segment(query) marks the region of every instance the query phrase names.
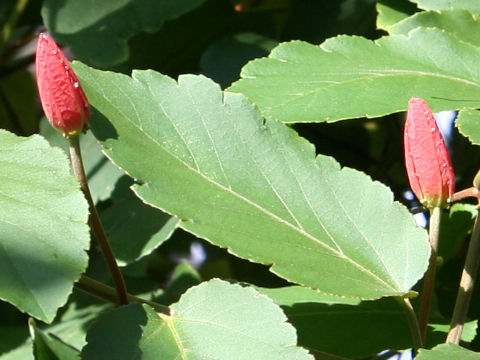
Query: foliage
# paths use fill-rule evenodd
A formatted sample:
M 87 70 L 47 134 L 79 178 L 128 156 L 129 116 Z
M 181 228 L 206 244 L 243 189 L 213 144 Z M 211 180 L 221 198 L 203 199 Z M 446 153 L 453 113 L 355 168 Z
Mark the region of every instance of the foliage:
M 404 197 L 408 187 L 402 152 L 403 114 L 411 97 L 423 97 L 433 110 L 459 110 L 451 145 L 458 190 L 469 187 L 480 166 L 480 120 L 479 25 L 480 9 L 476 1 L 379 0 L 308 1 L 280 0 L 99 1 L 62 0 L 11 0 L 0 3 L 0 254 L 0 359 L 258 359 L 373 359 L 385 349 L 393 354 L 413 347 L 405 300 L 410 298 L 416 311 L 430 254 L 427 231 L 418 226 L 409 210 L 419 204 Z M 94 235 L 90 243 L 87 204 L 70 170 L 67 142 L 41 118 L 32 72 L 34 40 L 39 30 L 47 30 L 59 44 L 71 50 L 74 68 L 92 107 L 91 129 L 80 140 L 91 192 L 130 293 L 138 298 L 116 309 L 104 303 L 116 296 Z M 420 350 L 416 359 L 477 359 L 480 346 L 476 332 L 477 308 L 471 307 L 460 346 L 444 343 L 469 239 L 478 210 L 466 200 L 443 212 L 436 293 L 425 348 Z

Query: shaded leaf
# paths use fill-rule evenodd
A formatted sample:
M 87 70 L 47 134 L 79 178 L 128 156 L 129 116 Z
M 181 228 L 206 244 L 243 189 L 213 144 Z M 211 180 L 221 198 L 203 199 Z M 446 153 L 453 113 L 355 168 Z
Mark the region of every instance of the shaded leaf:
M 69 166 L 64 154 L 60 150 L 49 147 L 47 142 L 39 136 L 21 138 L 0 129 L 0 210 L 0 298 L 11 303 L 21 310 L 41 320 L 48 322 L 52 321 L 58 308 L 64 304 L 73 287 L 73 282 L 78 279 L 87 266 L 87 255 L 85 251 L 89 245 L 89 230 L 87 225 L 88 209 L 78 184 L 69 172 Z
M 229 86 L 234 81 L 238 80 L 241 68 L 251 59 L 268 55 L 269 51 L 279 43 L 272 39 L 252 33 L 242 33 L 226 39 L 223 39 L 209 47 L 203 54 L 201 60 L 200 65 L 203 74 L 211 78 L 222 86 L 222 88 Z
M 142 31 L 151 33 L 160 29 L 166 20 L 174 19 L 202 4 L 206 0 L 188 0 L 180 1 L 160 0 L 126 0 L 99 2 L 95 0 L 72 0 L 65 2 L 61 2 L 53 0 L 47 0 L 43 2 L 42 15 L 46 26 L 58 42 L 68 44 L 78 58 L 88 63 L 103 67 L 119 63 L 126 60 L 129 55 L 127 41 L 133 35 Z
M 190 289 L 183 295 L 178 303 L 172 306 L 172 315 L 157 314 L 147 305 L 133 304 L 119 308 L 102 316 L 90 328 L 87 335 L 87 343 L 82 352 L 82 359 L 88 360 L 109 358 L 110 360 L 132 358 L 172 360 L 180 358 L 185 359 L 225 360 L 256 359 L 268 360 L 297 359 L 314 359 L 304 350 L 296 346 L 295 329 L 287 322 L 284 314 L 268 297 L 261 295 L 252 288 L 246 288 L 216 279 Z
M 407 35 L 386 36 L 374 42 L 360 37 L 339 36 L 328 40 L 319 46 L 297 41 L 281 44 L 273 50 L 269 57 L 252 61 L 244 67 L 241 74 L 242 78 L 230 87 L 229 91 L 243 93 L 258 105 L 264 116 L 272 116 L 284 122 L 310 122 L 333 121 L 347 118 L 374 117 L 405 110 L 410 97 L 420 97 L 426 100 L 434 112 L 463 108 L 480 107 L 480 70 L 476 65 L 480 49 L 470 44 L 458 41 L 454 36 L 437 29 L 418 28 Z
M 439 248 L 438 252 L 441 257 L 445 260 L 455 257 L 464 242 L 467 235 L 471 232 L 475 218 L 478 212 L 475 205 L 460 203 L 455 203 L 449 210 L 448 214 L 442 214 L 442 218 L 440 234 Z
M 386 298 L 374 301 L 364 301 L 332 296 L 310 289 L 297 286 L 273 289 L 257 288 L 261 293 L 270 297 L 276 304 L 281 306 L 288 318 L 290 323 L 297 329 L 298 339 L 298 344 L 311 350 L 352 358 L 361 358 L 374 355 L 386 349 L 400 350 L 412 347 L 412 342 L 405 312 L 396 300 L 392 298 Z M 429 324 L 427 337 L 430 345 L 438 344 L 444 342 L 449 327 L 447 319 L 445 324 Z M 476 331 L 476 322 L 471 322 L 466 324 L 465 330 L 462 336 L 462 341 L 472 341 Z
M 408 34 L 408 32 L 418 27 L 432 27 L 444 30 L 457 37 L 458 40 L 472 44 L 476 46 L 480 46 L 480 39 L 476 35 L 480 30 L 480 15 L 472 15 L 468 10 L 455 9 L 450 10 L 436 11 L 427 11 L 418 13 L 401 21 L 388 28 L 389 34 Z
M 125 178 L 117 183 L 117 187 L 112 196 L 111 200 L 113 204 L 101 213 L 101 218 L 114 253 L 118 263 L 121 266 L 131 263 L 149 254 L 160 245 L 169 238 L 179 223 L 179 219 L 171 216 L 142 202 L 128 187 L 132 183 Z
M 32 334 L 34 354 L 36 360 L 69 360 L 80 359 L 80 352 L 62 341 L 56 337 L 41 330 L 32 321 L 30 325 L 30 330 Z
M 181 227 L 241 257 L 265 264 L 272 264 L 271 271 L 289 280 L 339 295 L 369 298 L 407 293 L 422 275 L 426 267 L 429 251 L 425 232 L 417 227 L 408 211 L 393 200 L 389 189 L 360 172 L 346 168 L 342 170 L 332 158 L 321 156 L 316 159 L 312 145 L 281 123 L 262 119 L 252 104 L 239 94 L 227 93 L 223 98 L 219 87 L 204 77 L 191 75 L 181 76 L 178 82 L 153 71 L 135 71 L 132 78 L 119 74 L 94 70 L 77 63 L 76 67 L 92 104 L 99 112 L 92 123 L 94 133 L 102 142 L 109 157 L 140 183 L 132 187 L 143 200 L 181 218 Z M 139 162 L 137 154 L 150 154 Z
M 437 346 L 431 350 L 424 349 L 420 349 L 419 353 L 416 359 L 421 360 L 476 360 L 480 359 L 480 354 L 466 349 L 457 345 L 451 344 L 442 344 Z

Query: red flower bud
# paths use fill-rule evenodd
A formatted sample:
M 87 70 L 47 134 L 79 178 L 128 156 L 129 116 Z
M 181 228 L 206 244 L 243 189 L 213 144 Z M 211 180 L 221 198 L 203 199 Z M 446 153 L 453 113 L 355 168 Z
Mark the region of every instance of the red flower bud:
M 90 118 L 90 109 L 88 101 L 81 87 L 79 82 L 68 61 L 61 50 L 52 38 L 47 33 L 41 33 L 38 39 L 36 53 L 36 73 L 38 90 L 45 115 L 52 126 L 64 133 L 66 137 L 76 135 L 82 131 L 89 122 Z
M 405 125 L 404 136 L 405 160 L 408 178 L 413 191 L 421 203 L 426 207 L 431 208 L 439 206 L 444 208 L 447 204 L 447 200 L 451 197 L 455 190 L 455 177 L 449 154 L 442 136 L 439 130 L 433 115 L 426 102 L 420 98 L 411 98 L 408 105 L 407 119 Z

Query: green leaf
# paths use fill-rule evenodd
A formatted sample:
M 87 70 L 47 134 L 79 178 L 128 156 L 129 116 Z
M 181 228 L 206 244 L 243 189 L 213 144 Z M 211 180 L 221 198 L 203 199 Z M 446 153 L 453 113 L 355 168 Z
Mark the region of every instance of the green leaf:
M 480 39 L 476 35 L 480 30 L 480 15 L 472 15 L 468 10 L 455 9 L 450 10 L 420 12 L 390 27 L 388 32 L 391 34 L 408 34 L 408 32 L 418 27 L 433 27 L 448 32 L 457 37 L 458 40 L 472 44 L 476 46 L 480 46 Z
M 256 288 L 260 292 L 268 296 L 278 305 L 282 307 L 290 322 L 297 330 L 299 345 L 318 352 L 327 353 L 350 358 L 362 358 L 374 355 L 386 349 L 400 350 L 412 347 L 412 342 L 405 312 L 396 300 L 392 298 L 386 298 L 374 301 L 363 301 L 355 299 L 349 299 L 327 295 L 311 289 L 297 286 L 292 286 L 274 289 Z M 447 324 L 430 324 L 428 330 L 429 344 L 443 343 L 450 326 Z M 476 322 L 468 323 L 462 336 L 462 341 L 472 341 L 476 331 Z M 319 336 L 319 329 L 329 329 Z
M 441 257 L 445 260 L 455 257 L 463 244 L 467 235 L 471 232 L 475 218 L 476 218 L 478 211 L 475 205 L 461 203 L 457 203 L 450 207 L 449 214 L 442 215 L 441 229 L 440 234 L 439 248 L 438 252 Z
M 144 203 L 127 187 L 132 182 L 119 181 L 117 184 L 117 189 L 113 192 L 111 200 L 113 204 L 101 213 L 101 218 L 107 234 L 109 241 L 119 265 L 123 266 L 133 262 L 149 254 L 169 238 L 179 223 L 179 219 L 168 215 L 163 212 Z
M 374 42 L 360 37 L 340 36 L 327 40 L 320 47 L 297 41 L 282 44 L 273 50 L 269 57 L 250 62 L 242 70 L 242 79 L 233 84 L 229 91 L 243 93 L 258 105 L 264 116 L 272 116 L 284 122 L 319 122 L 361 117 L 374 117 L 405 110 L 409 99 L 414 96 L 424 98 L 429 104 L 433 111 L 480 107 L 480 72 L 477 61 L 480 56 L 480 48 L 457 40 L 454 36 L 437 29 L 418 28 L 407 35 L 386 36 Z
M 271 49 L 276 46 L 279 42 L 266 37 L 251 33 L 241 33 L 229 38 L 223 39 L 212 45 L 203 53 L 200 64 L 202 73 L 221 85 L 224 88 L 230 85 L 234 81 L 238 80 L 242 66 L 252 59 L 268 55 Z
M 183 295 L 178 303 L 172 306 L 172 315 L 157 314 L 147 305 L 133 304 L 119 308 L 102 316 L 90 328 L 87 335 L 87 344 L 82 351 L 82 360 L 140 358 L 144 360 L 155 359 L 167 360 L 172 359 L 223 360 L 250 359 L 275 360 L 314 359 L 305 350 L 296 346 L 295 329 L 287 322 L 284 314 L 269 298 L 260 294 L 253 288 L 230 284 L 224 281 L 215 279 L 190 289 Z
M 455 9 L 464 9 L 468 10 L 472 13 L 480 13 L 480 3 L 476 1 L 468 0 L 411 0 L 412 2 L 417 3 L 418 7 L 427 10 L 432 10 Z
M 377 25 L 377 28 L 382 29 L 388 31 L 391 26 L 413 14 L 416 10 L 416 6 L 409 1 L 405 0 L 379 0 L 376 5 L 376 9 L 378 13 L 376 25 Z
M 30 324 L 30 329 L 33 339 L 33 345 L 35 360 L 73 360 L 80 359 L 80 352 L 62 341 L 58 338 L 39 329 L 32 320 Z
M 472 109 L 470 110 L 464 110 L 460 112 L 455 122 L 458 129 L 464 136 L 468 137 L 471 142 L 475 145 L 480 145 L 480 111 Z
M 142 31 L 152 33 L 159 30 L 166 20 L 173 19 L 201 5 L 206 0 L 188 0 L 180 1 L 160 0 L 127 0 L 109 1 L 83 0 L 72 0 L 65 2 L 59 2 L 55 0 L 47 0 L 43 2 L 42 15 L 44 22 L 57 41 L 68 44 L 73 52 L 82 60 L 88 63 L 103 67 L 119 63 L 128 59 L 129 53 L 127 41 L 133 35 Z
M 45 322 L 52 321 L 58 308 L 65 303 L 74 283 L 86 268 L 88 259 L 85 250 L 89 247 L 88 208 L 77 183 L 69 171 L 69 165 L 65 156 L 59 149 L 50 148 L 47 142 L 38 135 L 23 139 L 0 129 L 0 209 L 0 298 L 9 302 L 21 310 Z
M 82 152 L 82 157 L 85 169 L 93 199 L 96 202 L 109 199 L 114 189 L 117 182 L 125 173 L 116 166 L 103 155 L 101 148 L 96 139 L 90 131 L 80 136 L 80 144 Z M 65 139 L 61 133 L 51 126 L 45 118 L 40 122 L 40 132 L 49 142 L 53 146 L 60 147 L 67 155 L 69 152 L 69 143 Z
M 271 265 L 271 271 L 286 279 L 338 295 L 368 298 L 405 294 L 419 280 L 428 264 L 429 248 L 425 231 L 416 227 L 412 217 L 404 207 L 394 202 L 389 189 L 360 172 L 347 168 L 341 169 L 333 159 L 325 156 L 315 157 L 313 146 L 284 125 L 272 120 L 263 120 L 252 104 L 239 94 L 227 93 L 223 96 L 218 86 L 202 76 L 182 75 L 178 82 L 153 71 L 135 71 L 132 78 L 119 74 L 94 70 L 78 63 L 74 65 L 83 82 L 91 102 L 98 111 L 92 124 L 94 133 L 102 142 L 109 157 L 139 182 L 132 188 L 144 201 L 181 218 L 180 227 L 219 246 L 228 248 L 231 253 L 253 261 Z M 138 154 L 148 154 L 139 163 Z
M 480 353 L 474 352 L 466 349 L 457 345 L 451 344 L 442 344 L 437 346 L 431 350 L 424 349 L 420 349 L 418 356 L 415 358 L 418 360 L 476 360 L 480 359 Z

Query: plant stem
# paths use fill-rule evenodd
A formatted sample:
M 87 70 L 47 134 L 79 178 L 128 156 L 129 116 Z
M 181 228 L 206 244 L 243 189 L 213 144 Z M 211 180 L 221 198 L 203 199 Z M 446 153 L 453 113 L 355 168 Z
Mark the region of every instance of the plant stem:
M 105 231 L 101 222 L 89 189 L 88 184 L 83 165 L 78 135 L 69 138 L 70 144 L 70 155 L 74 173 L 89 204 L 90 216 L 89 220 L 90 226 L 94 233 L 98 241 L 104 257 L 110 270 L 116 289 L 118 298 L 117 298 L 118 305 L 123 305 L 128 304 L 127 293 L 125 283 L 122 275 L 117 264 L 112 250 L 109 244 Z
M 478 214 L 477 214 L 468 250 L 464 267 L 461 278 L 454 310 L 451 321 L 450 328 L 446 341 L 448 343 L 459 344 L 472 295 L 480 261 L 480 222 Z
M 408 298 L 398 296 L 394 298 L 397 300 L 404 310 L 406 315 L 410 330 L 413 344 L 414 352 L 417 353 L 418 349 L 424 347 L 424 341 L 421 334 L 419 324 L 417 320 L 416 314 Z
M 423 293 L 420 307 L 419 320 L 419 324 L 422 342 L 425 344 L 426 337 L 426 333 L 430 310 L 432 298 L 434 291 L 434 287 L 436 267 L 440 231 L 441 209 L 440 207 L 434 207 L 430 212 L 429 239 L 431 247 L 431 254 L 427 271 L 425 276 L 424 283 Z
M 82 276 L 76 284 L 75 282 L 75 287 L 99 298 L 113 303 L 117 303 L 117 294 L 115 289 L 111 287 L 86 276 L 82 275 Z M 162 313 L 167 315 L 171 315 L 170 310 L 167 306 L 143 299 L 127 293 L 127 298 L 130 303 L 135 302 L 147 304 L 153 308 L 157 312 Z

